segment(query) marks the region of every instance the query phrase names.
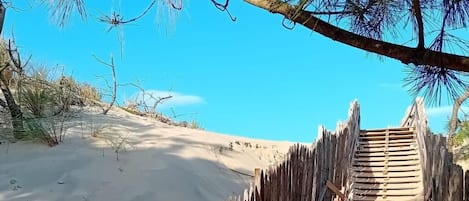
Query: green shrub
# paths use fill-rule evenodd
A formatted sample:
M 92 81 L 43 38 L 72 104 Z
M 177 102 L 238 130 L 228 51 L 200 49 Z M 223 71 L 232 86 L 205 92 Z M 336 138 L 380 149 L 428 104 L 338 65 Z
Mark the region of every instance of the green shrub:
M 59 143 L 59 139 L 58 138 L 53 136 L 43 124 L 40 119 L 36 118 L 32 118 L 24 120 L 26 132 L 25 133 L 27 134 L 25 139 L 28 140 L 38 141 L 42 143 L 44 143 L 52 147 L 53 146 L 57 145 Z
M 50 108 L 50 106 L 54 105 L 54 94 L 48 87 L 38 84 L 29 84 L 29 86 L 23 86 L 20 88 L 19 95 L 20 103 L 23 108 L 27 109 L 30 113 L 36 117 L 40 117 L 44 116 L 46 109 Z
M 456 146 L 460 146 L 464 144 L 465 139 L 468 139 L 469 137 L 469 122 L 467 121 L 463 121 L 465 122 L 462 122 L 458 131 L 455 136 L 454 141 L 454 145 Z
M 192 120 L 189 124 L 189 126 L 187 127 L 194 129 L 199 129 L 203 130 L 203 129 L 200 125 L 196 120 Z

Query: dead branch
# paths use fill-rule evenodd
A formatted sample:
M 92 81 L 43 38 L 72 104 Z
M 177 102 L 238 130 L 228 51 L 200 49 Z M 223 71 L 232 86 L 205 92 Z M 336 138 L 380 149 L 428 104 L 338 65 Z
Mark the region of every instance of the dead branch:
M 225 0 L 225 3 L 223 4 L 219 3 L 215 0 L 211 0 L 211 1 L 214 5 L 215 7 L 221 11 L 226 12 L 232 21 L 236 21 L 237 18 L 232 16 L 232 15 L 228 9 L 229 3 L 230 0 Z
M 114 27 L 129 23 L 136 21 L 146 15 L 155 4 L 156 4 L 157 0 L 152 0 L 147 8 L 143 10 L 144 11 L 137 16 L 127 20 L 124 20 L 123 16 L 115 12 L 114 12 L 110 15 L 105 15 L 100 18 L 99 17 L 99 21 L 109 24 L 111 26 L 110 29 L 111 29 Z M 175 5 L 171 3 L 172 7 L 176 7 Z M 182 5 L 181 3 L 181 7 L 182 9 Z
M 148 113 L 156 113 L 156 109 L 159 104 L 160 104 L 165 100 L 172 98 L 174 96 L 170 95 L 162 97 L 156 97 L 151 93 L 146 92 L 146 90 L 142 87 L 139 85 L 134 83 L 130 83 L 130 85 L 139 89 L 141 93 L 142 97 L 143 98 L 139 101 L 136 101 L 136 102 L 138 106 L 142 106 L 145 112 Z M 150 99 L 155 101 L 151 107 L 150 108 L 146 102 L 146 97 L 147 95 Z M 138 96 L 135 98 L 138 99 Z
M 114 60 L 112 54 L 110 59 L 111 61 L 111 63 L 107 63 L 100 59 L 95 55 L 92 56 L 100 63 L 110 68 L 111 68 L 112 74 L 113 84 L 112 89 L 111 102 L 108 106 L 107 108 L 103 109 L 103 114 L 106 115 L 113 106 L 116 100 L 117 88 L 117 82 L 115 68 Z

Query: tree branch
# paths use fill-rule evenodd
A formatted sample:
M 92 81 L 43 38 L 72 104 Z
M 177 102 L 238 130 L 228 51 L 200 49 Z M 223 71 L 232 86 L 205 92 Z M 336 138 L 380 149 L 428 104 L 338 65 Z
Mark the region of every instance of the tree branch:
M 4 2 L 1 2 L 0 0 L 0 34 L 2 33 L 4 22 L 6 11 L 6 7 L 4 6 Z
M 469 88 L 467 88 L 464 94 L 457 98 L 454 102 L 451 116 L 449 128 L 449 132 L 448 143 L 449 143 L 448 148 L 451 148 L 454 142 L 454 138 L 457 127 L 458 121 L 458 113 L 461 106 L 463 102 L 469 98 Z
M 415 18 L 416 18 L 418 31 L 418 43 L 417 48 L 419 49 L 423 49 L 425 48 L 424 35 L 424 28 L 423 19 L 421 11 L 420 0 L 413 0 L 412 3 L 414 5 L 412 5 Z
M 271 12 L 280 14 L 291 20 L 304 26 L 324 36 L 336 41 L 364 50 L 398 60 L 406 64 L 437 66 L 453 70 L 460 71 L 469 72 L 469 57 L 430 50 L 431 49 L 423 49 L 414 48 L 373 39 L 353 33 L 328 23 L 310 14 L 306 11 L 299 11 L 289 4 L 275 0 L 244 0 L 244 1 L 253 5 Z
M 111 68 L 112 74 L 113 83 L 112 88 L 111 102 L 108 106 L 107 108 L 103 109 L 103 114 L 106 115 L 116 102 L 117 86 L 117 82 L 115 68 L 114 60 L 112 54 L 110 59 L 111 61 L 110 63 L 106 63 L 106 62 L 100 59 L 95 55 L 92 56 L 100 63 Z M 108 86 L 109 88 L 109 85 Z
M 303 11 L 313 15 L 335 15 L 350 14 L 353 12 L 349 11 L 305 11 L 307 10 Z

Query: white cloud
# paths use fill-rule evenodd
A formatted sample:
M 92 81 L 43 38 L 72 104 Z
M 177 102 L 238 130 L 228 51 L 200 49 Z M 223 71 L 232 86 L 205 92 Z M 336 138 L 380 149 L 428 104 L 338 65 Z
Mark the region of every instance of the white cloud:
M 452 104 L 447 106 L 444 106 L 431 108 L 427 108 L 426 111 L 427 115 L 430 117 L 439 117 L 450 116 L 452 112 L 453 108 Z M 469 111 L 469 107 L 465 106 L 461 106 L 460 111 L 462 110 L 463 111 L 467 113 Z
M 158 108 L 167 108 L 179 106 L 183 106 L 200 104 L 205 102 L 203 98 L 199 96 L 193 95 L 189 95 L 176 92 L 172 91 L 150 90 L 146 90 L 144 95 L 141 91 L 133 95 L 128 101 L 133 101 L 140 102 L 144 100 L 145 102 L 148 106 L 152 106 L 156 101 L 155 99 L 157 99 L 165 97 L 172 96 L 171 98 L 164 100 L 160 103 L 159 102 Z

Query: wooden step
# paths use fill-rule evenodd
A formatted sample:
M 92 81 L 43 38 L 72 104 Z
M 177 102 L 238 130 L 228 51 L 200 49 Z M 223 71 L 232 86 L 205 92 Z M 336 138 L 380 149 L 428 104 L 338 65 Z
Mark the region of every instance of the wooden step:
M 403 189 L 395 190 L 389 189 L 391 190 L 364 190 L 354 189 L 353 191 L 355 195 L 362 195 L 381 196 L 385 195 L 388 196 L 416 196 L 420 194 L 419 190 L 411 189 Z
M 379 172 L 354 172 L 353 175 L 354 177 L 359 178 L 402 178 L 404 182 L 405 180 L 405 178 L 412 177 L 419 177 L 420 173 L 420 171 L 408 171 L 404 172 L 385 172 L 387 173 Z
M 377 157 L 394 156 L 403 156 L 418 155 L 418 152 L 415 150 L 410 151 L 404 150 L 406 151 L 396 151 L 390 152 L 384 151 L 380 152 L 366 153 L 356 152 L 354 156 L 357 157 Z
M 380 143 L 379 144 L 375 143 L 373 144 L 372 142 L 371 144 L 367 142 L 360 142 L 359 144 L 358 142 L 359 149 L 362 148 L 372 148 L 379 147 L 383 148 L 385 147 L 384 144 Z M 416 142 L 404 142 L 402 143 L 392 143 L 387 145 L 387 147 L 409 147 L 407 146 L 417 147 L 417 146 Z
M 393 147 L 387 147 L 389 148 L 378 147 L 364 148 L 358 147 L 356 151 L 358 153 L 377 153 L 386 151 L 391 152 L 409 151 L 417 151 L 417 146 L 416 145 L 414 146 Z
M 383 172 L 385 171 L 390 172 L 394 172 L 413 171 L 418 171 L 420 170 L 420 166 L 396 166 L 392 167 L 353 167 L 352 170 L 356 172 Z
M 411 161 L 390 161 L 386 162 L 380 161 L 362 162 L 355 161 L 353 164 L 354 167 L 382 167 L 386 166 L 390 167 L 401 166 L 419 166 L 420 164 L 420 160 L 413 160 Z
M 391 144 L 408 143 L 414 143 L 417 141 L 414 139 L 398 139 L 394 140 L 390 140 L 388 141 L 384 140 L 380 140 L 366 141 L 360 141 L 359 139 L 359 144 Z
M 357 157 L 353 160 L 356 162 L 372 162 L 377 161 L 375 162 L 382 161 L 407 161 L 418 160 L 420 159 L 418 155 L 411 155 L 407 156 L 397 156 L 379 157 Z
M 380 136 L 361 136 L 359 137 L 359 141 L 367 141 L 384 140 L 389 139 L 391 142 L 391 140 L 404 139 L 415 139 L 416 137 L 416 136 L 412 134 L 413 135 L 398 135 Z
M 359 178 L 352 178 L 354 179 L 354 183 L 360 183 L 377 184 L 381 183 L 394 184 L 400 184 L 417 183 L 421 182 L 421 178 L 419 177 L 409 177 L 404 180 L 403 180 L 400 178 L 363 178 L 357 177 Z
M 389 201 L 414 200 L 421 197 L 423 191 L 422 184 L 420 156 L 416 138 L 415 128 L 408 127 L 402 128 L 392 128 L 365 130 L 361 130 L 354 153 L 352 172 L 351 177 L 353 182 L 351 187 L 352 201 Z
M 359 130 L 362 132 L 380 132 L 388 130 L 391 131 L 403 131 L 415 129 L 412 127 L 395 127 L 393 128 L 385 128 L 373 129 Z
M 368 190 L 372 190 L 391 189 L 395 190 L 402 189 L 417 189 L 421 188 L 421 187 L 420 183 L 380 183 L 376 184 L 366 183 L 355 183 L 353 184 L 352 185 L 352 189 Z
M 361 137 L 368 136 L 377 136 L 394 135 L 408 135 L 415 134 L 415 132 L 413 131 L 390 131 L 388 132 L 384 131 L 382 132 L 361 132 L 359 136 Z
M 352 198 L 353 201 L 413 201 L 418 200 L 418 197 L 416 196 L 388 196 L 384 197 L 380 196 L 362 196 L 354 195 Z

